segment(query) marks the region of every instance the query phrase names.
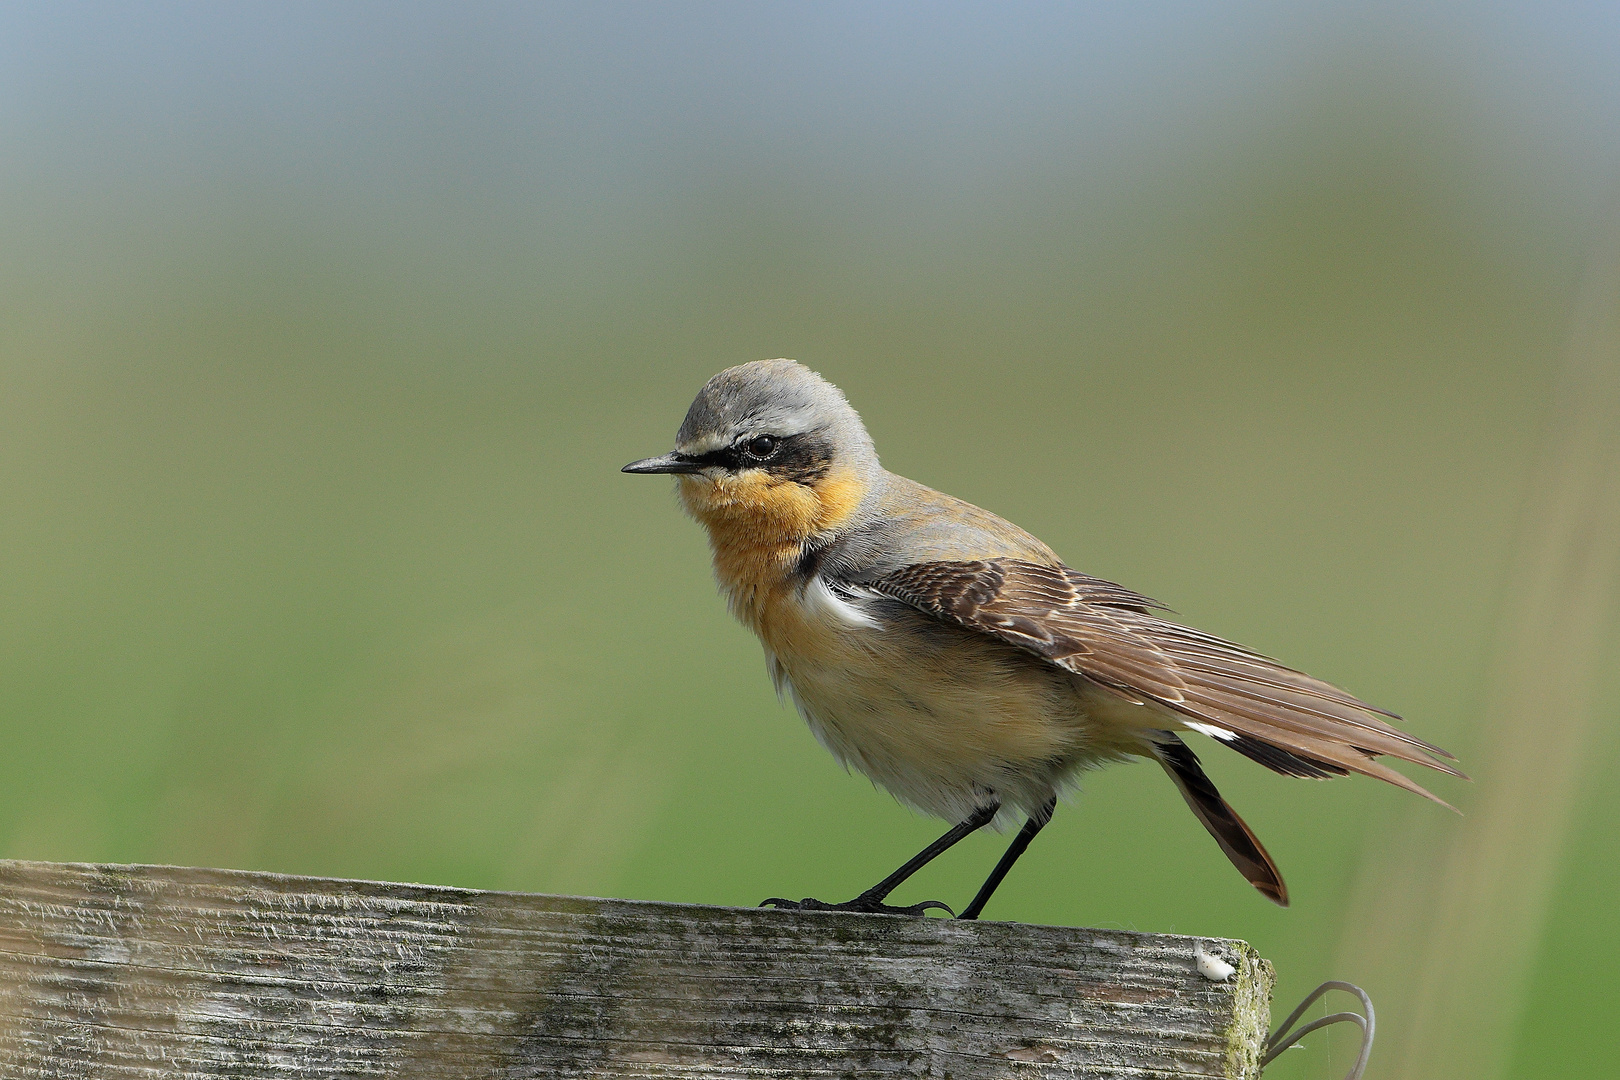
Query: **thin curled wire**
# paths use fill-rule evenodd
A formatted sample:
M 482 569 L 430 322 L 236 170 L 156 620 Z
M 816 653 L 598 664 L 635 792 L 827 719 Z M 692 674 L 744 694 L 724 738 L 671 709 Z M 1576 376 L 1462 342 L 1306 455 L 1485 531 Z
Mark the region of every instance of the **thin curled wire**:
M 1358 986 L 1343 981 L 1329 981 L 1323 983 L 1310 993 L 1268 1037 L 1260 1063 L 1261 1071 L 1282 1052 L 1297 1043 L 1307 1035 L 1319 1029 L 1336 1023 L 1347 1022 L 1355 1023 L 1362 1031 L 1361 1047 L 1357 1059 L 1343 1080 L 1358 1080 L 1362 1077 L 1369 1059 L 1375 1035 L 1375 1012 L 1369 995 Z M 1359 998 L 1365 1015 L 1352 1012 L 1340 1012 L 1325 1016 L 1291 1032 L 1293 1026 L 1312 1004 L 1330 990 L 1337 990 L 1353 994 Z

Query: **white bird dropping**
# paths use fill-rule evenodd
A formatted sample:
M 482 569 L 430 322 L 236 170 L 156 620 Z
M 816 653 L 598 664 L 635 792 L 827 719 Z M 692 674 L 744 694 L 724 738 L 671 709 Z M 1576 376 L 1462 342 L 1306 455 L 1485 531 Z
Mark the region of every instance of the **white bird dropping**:
M 1217 956 L 1207 951 L 1201 944 L 1195 951 L 1195 960 L 1197 969 L 1200 975 L 1213 982 L 1226 982 L 1235 970 L 1234 966 Z

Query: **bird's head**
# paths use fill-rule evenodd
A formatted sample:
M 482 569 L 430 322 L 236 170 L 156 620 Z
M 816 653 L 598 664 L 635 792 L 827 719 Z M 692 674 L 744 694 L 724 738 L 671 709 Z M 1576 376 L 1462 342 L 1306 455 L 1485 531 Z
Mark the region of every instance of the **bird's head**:
M 717 544 L 730 541 L 792 545 L 837 529 L 853 516 L 881 473 L 875 449 L 858 415 L 836 387 L 811 370 L 789 359 L 757 361 L 728 369 L 710 379 L 695 398 L 677 434 L 673 452 L 628 464 L 623 472 L 678 474 L 680 495 L 688 511 L 708 527 Z

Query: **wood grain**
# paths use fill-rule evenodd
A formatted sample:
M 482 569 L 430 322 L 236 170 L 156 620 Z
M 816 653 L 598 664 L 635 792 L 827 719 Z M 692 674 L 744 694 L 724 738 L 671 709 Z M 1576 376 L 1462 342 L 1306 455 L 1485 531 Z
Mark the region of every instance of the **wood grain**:
M 419 885 L 332 880 L 223 870 L 0 861 L 0 1076 L 8 1078 L 272 1077 L 276 1078 L 669 1077 L 1252 1077 L 1269 1017 L 1271 967 L 1243 942 L 1106 930 L 700 906 L 475 891 Z M 1217 984 L 1197 974 L 1194 955 L 1200 947 L 1236 966 L 1230 980 Z

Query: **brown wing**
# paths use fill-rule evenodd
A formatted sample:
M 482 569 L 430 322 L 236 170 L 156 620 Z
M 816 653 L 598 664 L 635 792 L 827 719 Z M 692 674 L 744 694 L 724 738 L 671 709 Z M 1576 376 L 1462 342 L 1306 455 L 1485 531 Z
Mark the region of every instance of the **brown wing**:
M 1451 754 L 1392 727 L 1383 718 L 1399 719 L 1326 683 L 1235 644 L 1168 621 L 1151 613 L 1162 606 L 1142 595 L 1062 566 L 999 558 L 991 561 L 919 563 L 869 583 L 872 589 L 957 625 L 997 637 L 1135 701 L 1153 701 L 1212 731 L 1225 743 L 1280 773 L 1316 777 L 1353 772 L 1375 777 L 1448 805 L 1399 772 L 1377 760 L 1379 754 L 1421 764 L 1452 775 L 1464 775 L 1444 761 Z

